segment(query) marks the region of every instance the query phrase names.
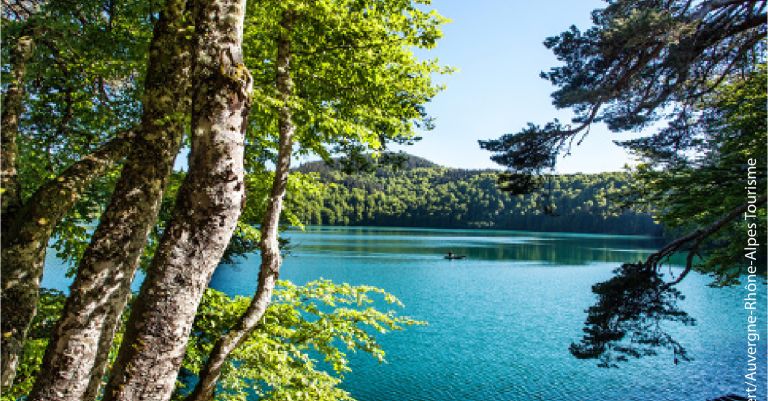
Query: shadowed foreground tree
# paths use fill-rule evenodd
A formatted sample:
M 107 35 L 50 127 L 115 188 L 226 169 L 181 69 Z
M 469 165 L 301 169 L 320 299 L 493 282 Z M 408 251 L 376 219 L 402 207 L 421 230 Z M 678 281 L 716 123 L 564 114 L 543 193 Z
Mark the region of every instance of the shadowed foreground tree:
M 136 89 L 140 84 L 141 59 L 145 53 L 143 30 L 147 25 L 136 12 L 135 3 L 128 3 L 117 9 L 102 8 L 103 1 L 81 2 L 77 8 L 63 2 L 24 1 L 3 3 L 2 18 L 4 42 L 13 46 L 3 46 L 2 166 L 3 170 L 2 193 L 2 387 L 10 385 L 27 328 L 33 318 L 47 248 L 52 237 L 57 245 L 70 243 L 85 236 L 73 220 L 81 219 L 90 220 L 97 213 L 103 193 L 108 192 L 114 171 L 129 149 L 137 133 L 135 115 Z M 71 253 L 71 249 L 64 249 L 64 254 Z
M 130 286 L 150 229 L 155 225 L 162 197 L 185 131 L 189 108 L 189 93 L 190 40 L 186 39 L 189 24 L 185 1 L 169 0 L 165 5 L 154 28 L 145 81 L 143 111 L 139 130 L 108 205 L 80 261 L 75 279 L 61 317 L 53 332 L 52 345 L 47 350 L 38 380 L 30 396 L 29 400 L 94 400 L 97 396 L 116 326 L 130 294 Z
M 261 254 L 261 272 L 259 282 L 260 287 L 264 288 L 270 300 L 275 283 L 281 264 L 281 258 L 278 237 L 278 231 L 287 185 L 293 146 L 294 135 L 296 128 L 289 103 L 294 89 L 291 70 L 292 51 L 290 38 L 296 16 L 294 10 L 286 9 L 280 18 L 280 31 L 277 43 L 276 72 L 275 85 L 282 104 L 278 109 L 278 150 L 272 186 L 261 225 L 259 247 Z M 229 355 L 245 338 L 249 331 L 236 328 L 220 338 L 201 373 L 193 393 L 187 399 L 191 400 L 212 398 L 224 363 Z M 242 326 L 252 326 L 256 324 L 245 321 Z M 259 306 L 266 310 L 268 301 Z M 271 279 L 265 282 L 264 278 Z
M 480 141 L 481 147 L 494 153 L 491 159 L 511 170 L 500 178 L 502 185 L 518 192 L 529 191 L 542 180 L 532 177 L 554 166 L 556 157 L 585 135 L 593 123 L 604 121 L 612 131 L 639 130 L 659 120 L 668 122 L 667 127 L 648 137 L 621 143 L 643 159 L 634 178 L 636 183 L 624 197 L 627 202 L 647 205 L 667 227 L 685 233 L 709 226 L 743 206 L 746 185 L 754 188 L 751 198 L 755 200 L 765 194 L 765 173 L 763 167 L 748 170 L 748 162 L 765 165 L 765 67 L 766 1 L 727 1 L 711 0 L 703 2 L 618 0 L 592 13 L 595 26 L 582 33 L 575 27 L 545 42 L 565 64 L 541 75 L 559 87 L 552 95 L 557 108 L 570 108 L 575 112 L 574 127 L 552 122 L 542 127 L 531 125 L 516 134 L 508 134 L 496 140 Z M 717 230 L 718 237 L 694 245 L 698 249 L 723 247 L 723 242 L 738 243 L 734 240 L 740 226 L 732 219 L 727 230 Z M 737 255 L 732 249 L 730 258 L 712 256 L 709 271 L 731 269 Z M 756 203 L 755 208 L 764 214 L 765 201 Z M 706 196 L 714 191 L 722 193 L 722 199 Z M 754 181 L 746 182 L 749 173 Z
M 675 365 L 679 360 L 689 360 L 685 348 L 664 329 L 663 321 L 676 322 L 691 325 L 696 321 L 676 306 L 676 301 L 684 297 L 674 286 L 683 280 L 694 266 L 694 260 L 699 254 L 699 247 L 703 241 L 742 217 L 749 207 L 747 202 L 714 223 L 670 242 L 665 247 L 649 256 L 644 263 L 625 264 L 615 271 L 615 277 L 593 286 L 593 291 L 598 297 L 597 303 L 589 308 L 584 330 L 585 335 L 579 344 L 572 344 L 570 348 L 572 354 L 581 359 L 600 359 L 600 367 L 615 367 L 617 362 L 627 361 L 629 357 L 656 355 L 656 348 L 673 349 Z M 685 269 L 673 281 L 665 281 L 659 269 L 668 258 L 680 251 L 687 252 Z M 765 203 L 767 198 L 763 196 L 758 202 Z
M 28 29 L 22 29 L 19 36 L 9 52 L 9 62 L 12 74 L 5 91 L 4 91 L 0 129 L 2 130 L 1 145 L 2 151 L 0 163 L 0 184 L 3 188 L 0 213 L 5 220 L 6 212 L 13 212 L 21 202 L 21 196 L 16 165 L 18 149 L 16 142 L 25 94 L 24 88 L 27 65 L 34 50 L 34 39 L 27 33 Z
M 616 362 L 628 361 L 628 357 L 656 356 L 657 348 L 673 349 L 675 365 L 680 360 L 689 360 L 686 349 L 665 330 L 664 321 L 693 325 L 696 321 L 676 306 L 676 301 L 684 297 L 674 286 L 682 281 L 694 266 L 694 259 L 699 256 L 700 246 L 703 242 L 736 221 L 742 219 L 750 204 L 746 202 L 712 224 L 694 231 L 671 242 L 657 252 L 650 255 L 644 263 L 625 264 L 615 271 L 615 276 L 604 282 L 596 284 L 592 290 L 598 297 L 597 303 L 589 308 L 584 330 L 585 334 L 580 343 L 571 345 L 570 350 L 575 357 L 582 359 L 600 359 L 600 367 L 617 367 Z M 671 281 L 666 281 L 658 269 L 675 253 L 686 252 L 686 264 L 684 270 Z M 764 204 L 768 198 L 764 195 L 755 202 Z
M 624 264 L 613 279 L 593 286 L 599 302 L 588 310 L 584 340 L 570 349 L 579 358 L 601 358 L 601 366 L 613 366 L 615 362 L 654 353 L 653 347 L 670 347 L 681 360 L 687 357 L 681 345 L 658 327 L 663 320 L 693 323 L 674 303 L 682 295 L 673 287 L 693 269 L 714 274 L 719 285 L 735 283 L 742 274 L 756 274 L 744 267 L 746 233 L 753 232 L 764 245 L 766 198 L 766 112 L 765 69 L 766 1 L 663 1 L 617 0 L 592 13 L 594 26 L 583 33 L 574 27 L 544 42 L 565 65 L 541 74 L 559 88 L 552 95 L 555 107 L 572 109 L 576 116 L 570 125 L 554 121 L 542 126 L 531 124 L 519 132 L 479 143 L 481 147 L 494 153 L 491 159 L 509 169 L 509 173 L 500 177 L 500 184 L 516 192 L 528 192 L 542 181 L 537 176 L 554 167 L 557 157 L 582 140 L 594 123 L 603 122 L 614 132 L 642 129 L 662 120 L 668 125 L 651 136 L 620 143 L 642 159 L 622 200 L 629 204 L 647 206 L 676 239 L 640 264 Z M 686 255 L 685 268 L 676 279 L 665 283 L 658 267 L 676 252 Z M 748 256 L 765 267 L 765 251 Z
M 24 345 L 24 350 L 19 361 L 13 385 L 5 388 L 0 399 L 4 401 L 16 401 L 29 394 L 39 371 L 39 365 L 55 324 L 61 312 L 66 296 L 59 290 L 41 289 L 37 305 L 37 311 L 31 324 Z
M 312 182 L 305 177 L 287 178 L 293 142 L 299 144 L 298 152 L 328 155 L 340 143 L 380 150 L 387 141 L 411 139 L 415 127 L 429 125 L 423 105 L 440 90 L 431 80 L 431 73 L 445 71 L 433 60 L 419 61 L 411 47 L 430 48 L 440 35 L 437 27 L 444 19 L 412 2 L 290 3 L 302 17 L 300 29 L 291 29 L 287 18 L 280 24 L 285 1 L 251 6 L 248 29 L 250 54 L 247 61 L 240 54 L 245 6 L 229 2 L 199 3 L 170 0 L 159 10 L 141 0 L 43 4 L 39 28 L 28 33 L 23 17 L 3 18 L 3 25 L 32 55 L 13 58 L 16 84 L 4 86 L 4 101 L 19 101 L 21 106 L 2 109 L 17 114 L 2 121 L 19 121 L 19 158 L 3 155 L 3 161 L 19 160 L 19 181 L 23 201 L 34 200 L 32 209 L 57 215 L 43 220 L 28 213 L 22 235 L 2 236 L 24 247 L 34 246 L 37 264 L 3 263 L 4 278 L 37 276 L 37 280 L 8 280 L 23 284 L 29 298 L 4 289 L 4 308 L 22 300 L 27 323 L 33 318 L 44 251 L 52 234 L 57 248 L 75 267 L 76 277 L 58 323 L 47 328 L 52 335 L 31 393 L 28 399 L 97 400 L 103 379 L 108 378 L 107 399 L 164 399 L 171 393 L 196 305 L 237 223 L 241 238 L 232 249 L 239 253 L 258 242 L 272 258 L 264 258 L 273 288 L 280 260 L 277 230 L 282 221 L 296 222 L 295 215 L 281 218 L 283 193 Z M 161 221 L 156 221 L 173 161 L 188 122 L 189 50 L 197 57 L 192 68 L 197 81 L 192 119 L 190 170 L 180 188 L 172 186 Z M 149 266 L 142 293 L 135 303 L 115 365 L 108 358 L 135 271 L 138 265 Z M 78 189 L 97 179 L 99 187 L 77 197 L 66 180 L 50 180 L 51 171 L 80 171 L 91 164 L 94 170 L 87 180 L 77 180 Z M 243 141 L 251 93 L 246 61 L 257 71 L 259 109 Z M 248 206 L 245 220 L 237 222 L 245 189 L 257 192 L 258 199 Z M 31 384 L 29 371 L 38 362 L 25 354 L 23 388 Z M 61 202 L 33 194 L 35 187 L 67 197 Z M 32 356 L 40 356 L 41 337 L 25 343 Z M 243 179 L 243 146 L 249 146 L 247 184 Z M 127 160 L 118 179 L 111 166 L 125 155 Z M 266 171 L 275 147 L 278 151 L 275 173 Z M 275 183 L 269 197 L 264 190 L 261 180 Z M 102 143 L 110 158 L 93 159 L 103 151 L 95 145 Z M 265 220 L 260 237 L 252 225 Z M 24 339 L 18 339 L 16 347 L 3 347 L 18 353 Z M 2 230 L 11 230 L 6 213 Z M 193 19 L 188 16 L 189 5 L 197 10 Z M 14 264 L 25 268 L 5 274 Z M 4 245 L 4 257 L 16 248 Z M 194 35 L 196 48 L 186 48 Z M 11 165 L 4 177 L 13 178 Z M 92 234 L 88 226 L 99 220 Z M 231 350 L 216 357 L 227 359 Z
M 735 283 L 740 275 L 748 272 L 737 266 L 744 266 L 746 234 L 752 235 L 759 244 L 766 244 L 766 186 L 768 182 L 765 168 L 768 152 L 766 133 L 768 117 L 765 105 L 768 99 L 764 84 L 768 76 L 765 64 L 759 64 L 753 70 L 732 78 L 700 103 L 698 109 L 698 123 L 686 128 L 672 125 L 653 137 L 624 142 L 642 161 L 633 172 L 633 185 L 626 188 L 622 196 L 627 203 L 654 205 L 658 207 L 657 217 L 671 233 L 694 232 L 732 216 L 725 225 L 695 243 L 689 244 L 692 250 L 701 253 L 703 260 L 694 266 L 697 270 L 714 275 L 718 286 Z M 760 267 L 759 274 L 765 275 L 766 247 L 760 247 L 749 256 Z M 685 143 L 675 143 L 675 138 L 685 138 Z
M 143 0 L 95 1 L 44 3 L 34 30 L 25 29 L 29 14 L 4 15 L 3 26 L 20 43 L 9 67 L 11 84 L 3 87 L 4 112 L 3 125 L 17 120 L 18 158 L 13 146 L 3 146 L 3 190 L 34 207 L 3 207 L 4 261 L 15 246 L 4 246 L 7 239 L 29 248 L 40 263 L 3 263 L 3 280 L 23 285 L 29 297 L 4 289 L 4 308 L 23 300 L 26 322 L 8 330 L 23 333 L 34 315 L 44 252 L 52 234 L 55 246 L 74 266 L 75 280 L 55 326 L 46 312 L 46 341 L 37 333 L 32 340 L 15 339 L 18 346 L 3 348 L 18 353 L 25 343 L 24 374 L 12 393 L 33 400 L 97 400 L 103 379 L 110 380 L 103 399 L 167 399 L 173 389 L 197 304 L 226 246 L 238 253 L 258 242 L 265 254 L 265 274 L 274 289 L 280 262 L 278 228 L 282 221 L 296 222 L 295 215 L 281 217 L 285 190 L 312 182 L 304 176 L 287 179 L 294 143 L 299 144 L 298 152 L 324 155 L 352 144 L 379 151 L 388 140 L 408 141 L 417 126 L 430 125 L 423 105 L 440 90 L 431 80 L 432 73 L 445 71 L 434 60 L 418 61 L 411 48 L 431 48 L 439 37 L 442 18 L 432 11 L 422 11 L 421 2 L 264 2 L 251 7 L 248 28 L 250 54 L 246 60 L 241 54 L 246 2 L 169 0 L 159 9 Z M 361 350 L 380 351 L 356 325 L 369 323 L 377 330 L 394 329 L 400 321 L 371 308 L 358 315 L 343 309 L 332 323 L 345 340 L 361 339 Z M 188 173 L 169 175 L 189 118 L 189 70 L 197 83 L 192 97 L 191 152 Z M 138 266 L 147 266 L 147 277 L 126 326 L 113 341 Z M 7 223 L 8 209 L 46 212 L 44 220 L 28 212 L 20 229 Z M 246 219 L 237 222 L 246 189 L 260 197 L 246 209 Z M 331 297 L 368 292 L 324 284 Z M 259 102 L 257 118 L 245 129 L 252 94 Z M 48 345 L 30 395 L 31 375 L 44 345 Z M 247 63 L 257 72 L 258 88 L 253 95 Z M 302 388 L 304 382 L 284 382 L 280 393 Z M 288 353 L 295 349 L 262 335 L 262 339 Z M 76 175 L 73 187 L 64 175 L 51 181 L 52 171 Z M 243 181 L 245 146 L 249 146 L 247 183 Z M 174 184 L 164 200 L 169 177 L 179 177 L 181 188 Z M 345 397 L 330 377 L 328 393 Z M 126 160 L 119 178 L 112 166 L 125 156 Z M 234 247 L 229 239 L 236 224 L 241 237 Z M 56 193 L 67 199 L 42 199 L 34 190 L 42 194 Z M 268 312 L 263 292 L 257 320 Z M 291 15 L 301 15 L 299 29 L 291 29 Z M 276 172 L 266 171 L 277 147 Z M 114 365 L 109 357 L 117 342 L 121 346 Z M 307 377 L 324 376 L 306 364 Z M 263 221 L 261 239 L 251 225 Z M 248 344 L 251 327 L 237 344 Z M 295 314 L 299 304 L 293 302 L 285 313 Z M 233 349 L 215 356 L 226 361 Z M 302 346 L 321 340 L 303 337 Z M 8 2 L 23 8 L 34 2 Z M 270 193 L 261 180 L 275 183 Z M 166 206 L 160 221 L 156 220 L 162 204 Z M 25 234 L 5 236 L 6 229 Z M 320 353 L 335 347 L 323 343 Z M 205 381 L 216 385 L 219 375 Z M 6 274 L 14 264 L 22 269 Z M 20 159 L 19 167 L 7 164 Z
M 70 210 L 90 184 L 121 159 L 130 146 L 131 137 L 114 139 L 92 154 L 85 157 L 42 186 L 10 215 L 3 222 L 4 229 L 0 262 L 2 266 L 2 341 L 3 387 L 12 383 L 17 361 L 26 336 L 26 332 L 34 317 L 46 253 L 50 239 L 55 227 Z
M 552 95 L 555 107 L 571 109 L 576 114 L 571 124 L 564 124 L 556 120 L 543 125 L 530 124 L 518 133 L 504 135 L 500 139 L 480 141 L 480 147 L 494 153 L 492 160 L 510 169 L 511 175 L 501 177 L 505 185 L 528 192 L 535 183 L 528 177 L 553 168 L 558 156 L 571 151 L 572 145 L 581 141 L 594 123 L 604 122 L 613 132 L 642 129 L 663 118 L 683 128 L 697 123 L 691 116 L 696 113 L 700 100 L 734 76 L 752 68 L 764 55 L 766 28 L 766 1 L 732 1 L 710 0 L 701 1 L 617 0 L 592 13 L 593 27 L 581 33 L 575 26 L 557 36 L 548 38 L 544 43 L 564 64 L 540 75 L 559 88 Z M 668 141 L 686 141 L 685 135 Z

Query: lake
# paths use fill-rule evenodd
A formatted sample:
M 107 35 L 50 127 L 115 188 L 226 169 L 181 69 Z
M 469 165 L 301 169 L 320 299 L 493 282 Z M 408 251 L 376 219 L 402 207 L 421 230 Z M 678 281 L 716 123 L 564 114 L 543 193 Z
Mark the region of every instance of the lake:
M 729 393 L 744 394 L 744 376 L 747 367 L 746 318 L 742 300 L 746 291 L 742 288 L 709 288 L 710 278 L 693 273 L 678 286 L 687 298 L 680 304 L 697 322 L 697 326 L 670 326 L 677 340 L 687 348 L 693 360 L 674 365 L 672 352 L 663 350 L 658 356 L 633 360 L 613 369 L 598 368 L 594 360 L 577 360 L 569 353 L 568 346 L 580 337 L 586 310 L 596 299 L 589 289 L 596 282 L 607 279 L 621 263 L 641 260 L 661 245 L 657 239 L 645 237 L 479 230 L 309 227 L 304 232 L 290 231 L 291 252 L 285 259 L 281 278 L 301 284 L 321 277 L 339 282 L 375 285 L 396 294 L 406 305 L 402 313 L 430 324 L 378 336 L 389 361 L 381 365 L 363 353 L 351 356 L 353 372 L 347 375 L 343 386 L 361 401 L 430 400 L 438 401 L 535 400 L 624 400 L 665 401 L 705 400 Z M 214 275 L 210 286 L 233 295 L 249 295 L 254 291 L 259 259 L 256 255 L 236 265 L 222 265 Z M 66 285 L 59 270 L 49 268 L 43 285 L 60 288 Z M 760 361 L 765 362 L 765 322 L 761 322 Z M 441 257 L 449 251 L 469 257 L 465 260 L 446 260 Z M 760 370 L 761 399 L 765 399 L 765 370 L 763 365 Z M 765 305 L 765 285 L 760 284 L 761 305 Z

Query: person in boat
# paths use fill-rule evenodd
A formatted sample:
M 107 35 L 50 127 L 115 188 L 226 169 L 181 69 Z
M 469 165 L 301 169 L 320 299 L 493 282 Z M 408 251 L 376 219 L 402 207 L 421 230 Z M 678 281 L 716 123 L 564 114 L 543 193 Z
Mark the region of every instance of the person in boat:
M 454 254 L 452 251 L 449 251 L 445 257 L 445 259 L 453 260 L 456 259 L 463 259 L 467 256 Z

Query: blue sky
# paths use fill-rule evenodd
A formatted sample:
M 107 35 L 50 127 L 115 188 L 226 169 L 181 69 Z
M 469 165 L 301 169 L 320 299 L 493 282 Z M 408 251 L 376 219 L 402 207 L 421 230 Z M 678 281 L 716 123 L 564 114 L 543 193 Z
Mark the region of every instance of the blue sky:
M 558 64 L 554 56 L 542 43 L 545 38 L 566 30 L 572 24 L 584 29 L 590 26 L 590 12 L 606 3 L 596 0 L 435 0 L 431 6 L 453 21 L 444 27 L 444 36 L 436 48 L 428 53 L 439 59 L 441 63 L 459 68 L 454 74 L 438 79 L 448 87 L 428 105 L 428 112 L 436 119 L 436 128 L 424 134 L 419 144 L 400 148 L 445 166 L 469 168 L 499 168 L 489 158 L 489 153 L 478 148 L 477 140 L 495 138 L 509 132 L 515 132 L 529 122 L 543 124 L 556 117 L 569 122 L 571 114 L 566 110 L 557 110 L 551 104 L 550 94 L 555 88 L 538 76 L 540 72 Z M 562 173 L 616 171 L 629 161 L 626 151 L 612 143 L 612 139 L 626 138 L 628 134 L 612 134 L 601 124 L 594 126 L 584 143 L 558 162 L 557 171 Z

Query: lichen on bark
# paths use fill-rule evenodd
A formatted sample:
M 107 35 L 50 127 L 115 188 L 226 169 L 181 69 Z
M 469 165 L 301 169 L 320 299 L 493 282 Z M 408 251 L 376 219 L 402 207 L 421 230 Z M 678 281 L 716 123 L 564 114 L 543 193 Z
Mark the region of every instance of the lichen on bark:
M 187 396 L 186 401 L 207 401 L 213 399 L 218 380 L 229 356 L 247 337 L 259 323 L 271 301 L 272 295 L 278 278 L 282 260 L 279 249 L 278 236 L 279 223 L 287 187 L 295 128 L 289 101 L 293 93 L 293 83 L 290 66 L 292 57 L 290 36 L 296 16 L 292 10 L 287 10 L 283 13 L 280 23 L 282 30 L 277 42 L 278 48 L 276 63 L 276 78 L 275 85 L 282 105 L 277 109 L 279 134 L 278 152 L 272 186 L 261 228 L 261 239 L 259 246 L 261 253 L 261 262 L 257 290 L 249 306 L 233 328 L 215 344 L 199 375 L 197 384 L 191 393 Z
M 48 242 L 55 227 L 77 201 L 85 189 L 97 178 L 121 159 L 129 148 L 131 133 L 116 137 L 91 154 L 86 156 L 40 187 L 13 213 L 12 218 L 2 221 L 4 225 L 0 255 L 0 265 L 2 269 L 0 280 L 2 291 L 0 306 L 2 334 L 2 371 L 4 388 L 12 384 L 16 367 L 28 329 L 35 315 L 38 296 Z
M 189 88 L 189 70 L 191 62 L 191 41 L 187 39 L 189 26 L 185 0 L 167 0 L 154 29 L 145 82 L 141 127 L 135 139 L 110 201 L 81 260 L 61 317 L 55 328 L 39 374 L 29 400 L 95 400 L 102 382 L 110 347 L 121 315 L 130 294 L 130 286 L 149 232 L 156 221 L 163 193 L 167 183 L 186 128 L 190 105 Z
M 120 349 L 104 394 L 104 400 L 167 400 L 171 395 L 185 351 L 196 309 L 213 271 L 218 264 L 235 228 L 244 200 L 244 173 L 243 160 L 246 119 L 250 106 L 251 77 L 242 60 L 242 37 L 245 0 L 198 0 L 195 5 L 195 25 L 193 73 L 192 144 L 188 173 L 179 191 L 172 217 L 164 233 L 132 311 Z
M 3 98 L 0 131 L 0 146 L 1 150 L 0 157 L 0 213 L 4 219 L 11 216 L 21 202 L 21 194 L 17 176 L 16 159 L 18 151 L 16 142 L 25 94 L 24 85 L 27 64 L 33 53 L 35 43 L 28 29 L 22 29 L 22 34 L 10 50 L 11 79 Z

